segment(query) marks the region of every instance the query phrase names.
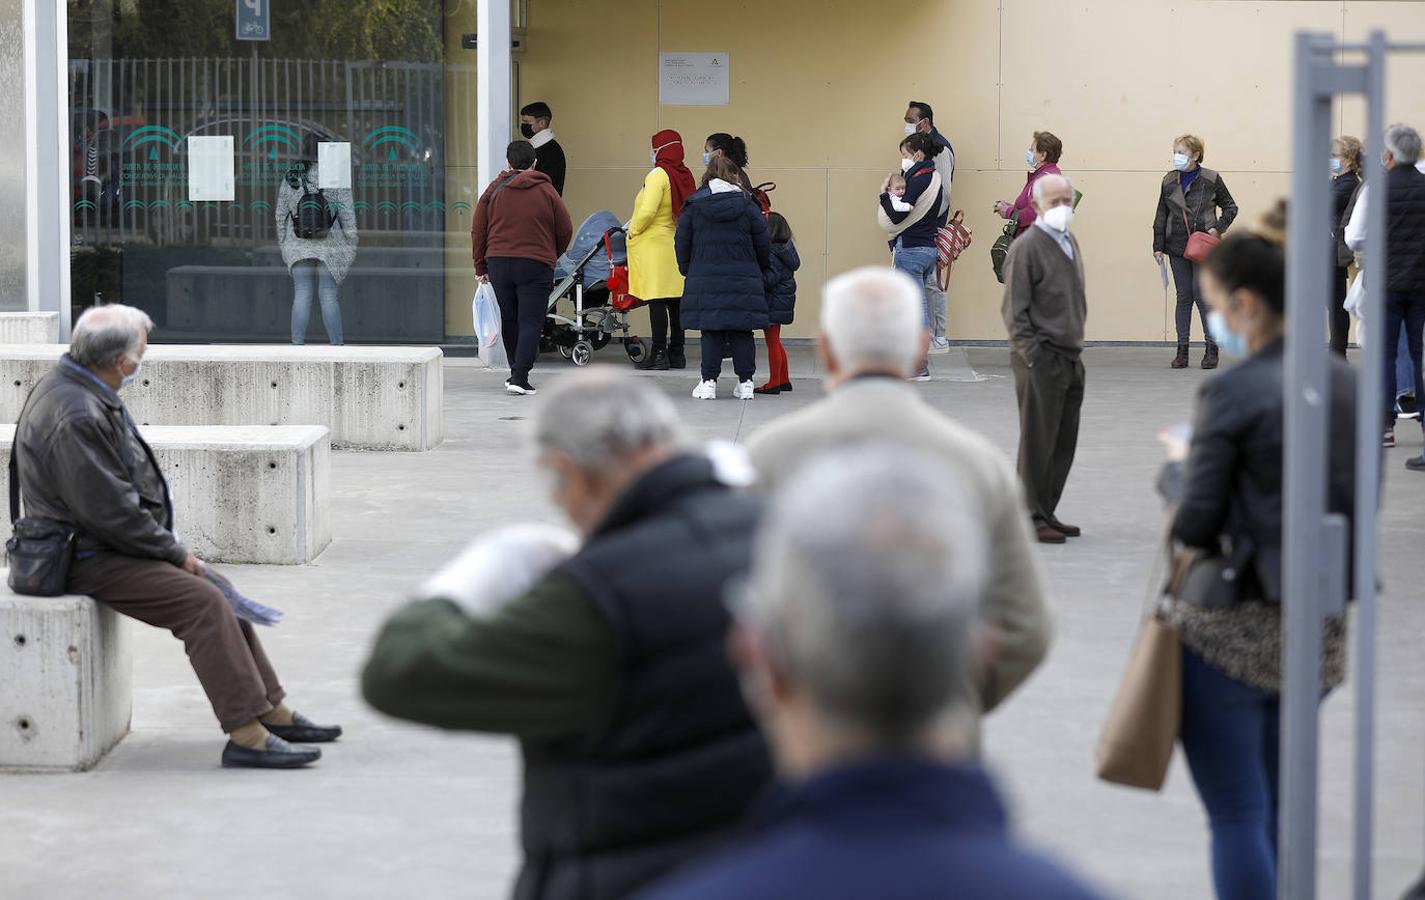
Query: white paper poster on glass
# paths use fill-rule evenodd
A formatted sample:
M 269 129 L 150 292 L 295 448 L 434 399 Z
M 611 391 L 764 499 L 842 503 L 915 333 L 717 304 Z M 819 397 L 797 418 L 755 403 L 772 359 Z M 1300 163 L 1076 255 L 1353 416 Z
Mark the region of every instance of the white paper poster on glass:
M 189 200 L 194 202 L 211 201 L 235 201 L 235 189 L 234 138 L 230 135 L 217 136 L 192 136 L 188 137 L 189 177 Z
M 666 105 L 726 106 L 729 102 L 729 54 L 725 52 L 712 53 L 660 53 L 659 103 Z
M 323 190 L 333 190 L 350 189 L 352 185 L 351 172 L 351 144 L 347 142 L 320 142 L 318 146 L 318 162 L 319 188 Z

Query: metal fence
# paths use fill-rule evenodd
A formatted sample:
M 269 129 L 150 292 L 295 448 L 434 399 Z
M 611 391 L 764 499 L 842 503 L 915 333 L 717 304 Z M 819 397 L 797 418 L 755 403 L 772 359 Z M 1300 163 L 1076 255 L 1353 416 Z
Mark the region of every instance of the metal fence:
M 446 158 L 474 159 L 474 134 L 467 128 L 448 135 L 446 121 L 473 122 L 475 67 L 402 62 L 270 59 L 251 57 L 71 60 L 69 78 L 71 121 L 71 204 L 76 244 L 228 247 L 247 250 L 275 242 L 274 206 L 279 183 L 299 155 L 306 135 L 352 143 L 353 202 L 364 244 L 407 244 L 446 229 Z M 232 134 L 236 146 L 236 194 L 233 202 L 193 204 L 187 197 L 187 137 Z M 455 200 L 456 214 L 468 214 L 468 200 Z M 450 105 L 463 97 L 468 109 Z

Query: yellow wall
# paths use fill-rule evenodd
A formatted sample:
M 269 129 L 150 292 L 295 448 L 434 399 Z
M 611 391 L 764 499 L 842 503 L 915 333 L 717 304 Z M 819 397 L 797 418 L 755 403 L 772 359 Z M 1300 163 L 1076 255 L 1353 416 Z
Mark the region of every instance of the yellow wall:
M 530 0 L 528 50 L 522 58 L 521 102 L 548 101 L 570 162 L 566 199 L 576 222 L 602 208 L 625 218 L 646 170 L 650 134 L 665 127 L 681 131 L 694 158 L 708 132 L 727 131 L 747 139 L 753 181 L 775 180 L 774 207 L 790 219 L 803 262 L 795 337 L 814 334 L 820 286 L 829 275 L 890 258 L 873 214 L 879 181 L 898 164 L 903 112 L 910 97 L 933 103 L 938 125 L 957 148 L 954 206 L 964 209 L 976 241 L 955 271 L 950 294 L 950 336 L 959 339 L 1003 339 L 997 286 L 987 258 L 1001 223 L 990 210 L 995 199 L 1012 199 L 1025 182 L 1022 158 L 1032 130 L 1048 129 L 1064 139 L 1063 167 L 1085 195 L 1075 226 L 1088 264 L 1091 340 L 1165 340 L 1170 334 L 1171 309 L 1151 257 L 1151 219 L 1174 135 L 1192 130 L 1207 142 L 1207 164 L 1222 173 L 1248 223 L 1289 184 L 1291 32 L 1306 27 L 1359 41 L 1371 28 L 1385 26 L 1396 40 L 1425 40 L 1425 4 L 1310 0 L 1098 0 L 1080 5 L 1044 0 L 772 0 L 715 4 L 677 0 Z M 659 51 L 729 51 L 732 101 L 728 107 L 672 107 L 657 103 L 657 60 Z M 1425 126 L 1425 60 L 1415 59 L 1391 67 L 1391 116 Z M 468 333 L 468 293 L 453 292 L 450 320 L 453 333 Z M 1344 103 L 1338 117 L 1343 130 L 1360 135 L 1365 119 L 1359 103 Z M 449 2 L 472 21 L 451 23 L 451 33 L 474 29 L 473 3 Z M 452 171 L 452 197 L 468 173 Z

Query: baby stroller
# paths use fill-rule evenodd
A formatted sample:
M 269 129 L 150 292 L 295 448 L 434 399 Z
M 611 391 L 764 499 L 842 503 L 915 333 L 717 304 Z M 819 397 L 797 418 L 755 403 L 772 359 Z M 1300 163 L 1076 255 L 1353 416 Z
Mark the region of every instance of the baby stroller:
M 550 295 L 540 346 L 541 352 L 557 351 L 580 367 L 590 364 L 593 354 L 618 336 L 629 358 L 636 363 L 644 358 L 646 348 L 642 341 L 629 333 L 628 313 L 643 305 L 643 301 L 628 293 L 628 268 L 625 230 L 612 213 L 605 211 L 590 216 L 579 228 L 572 245 L 555 265 L 555 287 Z

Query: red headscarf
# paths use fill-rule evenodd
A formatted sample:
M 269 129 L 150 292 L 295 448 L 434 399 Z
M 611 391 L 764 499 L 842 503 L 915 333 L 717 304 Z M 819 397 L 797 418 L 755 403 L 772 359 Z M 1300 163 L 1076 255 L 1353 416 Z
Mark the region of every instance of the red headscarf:
M 656 165 L 665 171 L 669 179 L 673 217 L 676 219 L 680 216 L 684 202 L 696 189 L 696 182 L 691 172 L 684 164 L 684 149 L 680 135 L 677 131 L 669 129 L 658 132 L 652 136 L 651 145 L 656 152 Z

